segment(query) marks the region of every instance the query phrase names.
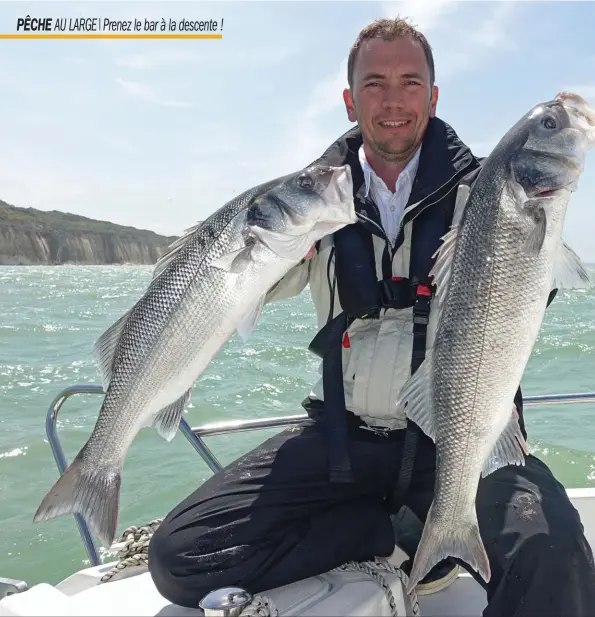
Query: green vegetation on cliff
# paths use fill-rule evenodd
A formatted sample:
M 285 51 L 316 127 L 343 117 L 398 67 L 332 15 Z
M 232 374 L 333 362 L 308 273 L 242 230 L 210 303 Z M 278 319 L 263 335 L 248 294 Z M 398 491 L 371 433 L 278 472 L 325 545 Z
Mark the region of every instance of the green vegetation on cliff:
M 177 238 L 161 236 L 152 231 L 139 229 L 129 226 L 124 226 L 105 221 L 92 219 L 79 215 L 57 211 L 43 211 L 32 208 L 23 208 L 10 205 L 0 199 L 0 223 L 14 223 L 31 224 L 43 227 L 60 228 L 66 231 L 86 231 L 100 233 L 131 233 L 137 237 L 145 236 L 172 242 Z

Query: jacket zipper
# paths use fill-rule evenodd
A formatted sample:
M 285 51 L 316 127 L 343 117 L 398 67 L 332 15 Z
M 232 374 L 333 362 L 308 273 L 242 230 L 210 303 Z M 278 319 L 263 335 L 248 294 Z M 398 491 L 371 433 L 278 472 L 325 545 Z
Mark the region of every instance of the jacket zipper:
M 382 226 L 366 216 L 356 212 L 356 216 L 361 219 L 377 228 L 382 236 L 390 246 L 391 243 L 385 231 Z M 378 210 L 378 209 L 374 203 L 374 207 Z
M 418 207 L 457 178 L 462 178 L 467 174 L 469 169 L 473 165 L 474 161 L 473 159 L 466 167 L 458 171 L 429 195 L 416 203 L 411 205 L 405 209 L 401 218 L 396 238 L 398 240 L 404 228 L 404 224 L 403 222 L 407 213 Z M 437 203 L 449 195 L 452 190 L 457 187 L 456 182 L 445 195 L 438 199 L 425 205 L 411 220 L 412 221 L 422 212 L 427 208 Z M 391 252 L 391 258 L 393 258 L 400 246 L 395 240 L 395 245 Z

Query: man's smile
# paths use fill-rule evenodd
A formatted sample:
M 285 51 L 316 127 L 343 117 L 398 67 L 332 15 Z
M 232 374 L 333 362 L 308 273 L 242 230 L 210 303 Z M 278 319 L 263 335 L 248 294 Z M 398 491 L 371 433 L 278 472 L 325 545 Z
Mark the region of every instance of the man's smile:
M 407 119 L 401 119 L 399 120 L 383 120 L 378 123 L 381 128 L 391 131 L 398 131 L 409 125 L 411 121 Z

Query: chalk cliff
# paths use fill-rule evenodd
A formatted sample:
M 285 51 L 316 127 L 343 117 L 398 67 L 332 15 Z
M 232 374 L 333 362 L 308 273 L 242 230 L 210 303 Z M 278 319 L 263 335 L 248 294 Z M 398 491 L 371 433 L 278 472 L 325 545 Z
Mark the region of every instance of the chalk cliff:
M 21 208 L 10 205 L 0 200 L 0 265 L 51 265 L 68 264 L 91 265 L 118 264 L 154 264 L 176 238 L 162 236 L 153 232 L 96 220 L 81 216 L 57 211 L 42 211 L 31 208 Z

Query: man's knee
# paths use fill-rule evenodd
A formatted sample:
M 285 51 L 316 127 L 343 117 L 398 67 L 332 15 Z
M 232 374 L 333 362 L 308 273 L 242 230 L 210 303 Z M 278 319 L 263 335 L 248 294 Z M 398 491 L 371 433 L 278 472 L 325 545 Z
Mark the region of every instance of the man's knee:
M 549 530 L 547 541 L 543 541 L 544 546 L 539 546 L 544 559 L 556 559 L 568 568 L 589 568 L 593 573 L 593 556 L 592 549 L 585 535 L 583 526 L 578 513 L 569 500 L 565 510 L 559 517 L 552 517 L 548 520 Z
M 151 538 L 148 554 L 148 565 L 154 584 L 161 595 L 174 604 L 189 607 L 197 607 L 200 600 L 207 594 L 215 589 L 232 586 L 242 586 L 252 591 L 251 585 L 266 568 L 274 548 L 267 542 L 258 542 L 256 538 L 248 544 L 242 542 L 230 535 L 228 525 L 217 526 L 214 522 L 212 527 L 194 525 L 187 528 L 181 527 L 179 521 L 171 522 L 166 518 Z
M 165 598 L 172 603 L 187 606 L 188 604 L 183 597 L 185 594 L 185 590 L 179 588 L 178 578 L 175 572 L 177 564 L 178 558 L 171 542 L 167 523 L 165 520 L 156 531 L 150 541 L 148 553 L 148 568 L 154 583 L 159 593 Z M 194 602 L 190 605 L 196 607 L 197 603 Z
M 517 566 L 523 569 L 555 571 L 563 577 L 570 572 L 586 568 L 593 573 L 593 559 L 592 550 L 586 538 L 580 516 L 568 498 L 564 496 L 554 503 L 542 503 L 542 520 L 536 525 L 534 534 L 527 533 L 521 535 L 518 550 L 516 556 Z M 522 508 L 518 513 L 523 514 Z
M 199 601 L 213 588 L 213 584 L 218 587 L 217 581 L 211 581 L 212 575 L 201 573 L 200 558 L 192 556 L 192 546 L 182 547 L 175 538 L 172 528 L 166 518 L 150 539 L 148 554 L 148 567 L 153 581 L 159 593 L 171 603 L 197 609 Z

